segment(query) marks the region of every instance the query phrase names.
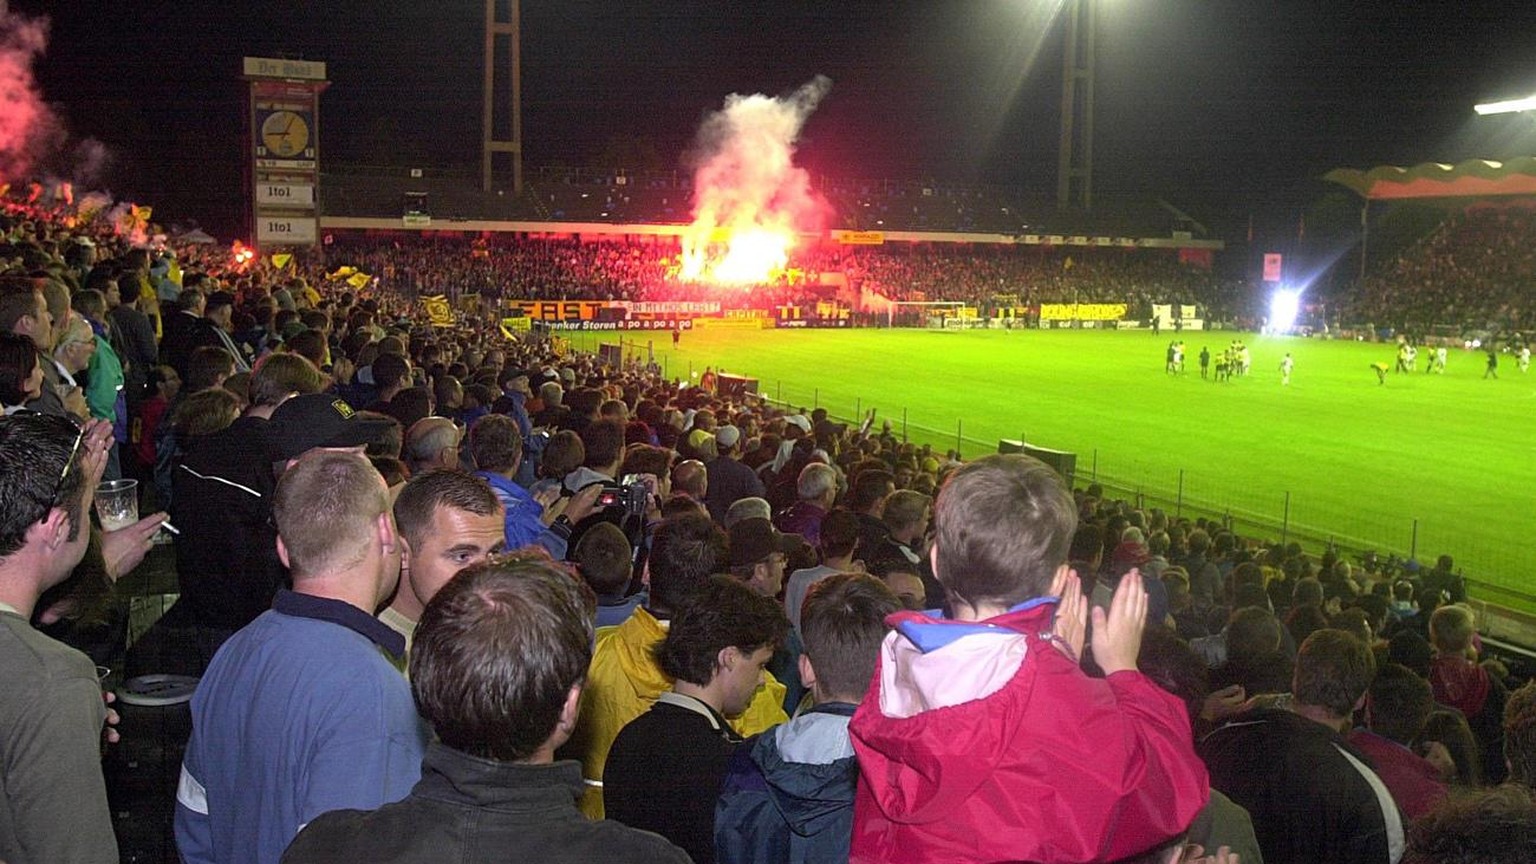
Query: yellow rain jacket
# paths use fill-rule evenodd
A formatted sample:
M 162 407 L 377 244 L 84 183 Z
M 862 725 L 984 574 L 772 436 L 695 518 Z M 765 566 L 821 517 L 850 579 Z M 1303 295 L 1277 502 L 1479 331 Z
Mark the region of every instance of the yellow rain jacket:
M 606 759 L 614 739 L 625 725 L 648 710 L 661 693 L 670 690 L 672 682 L 657 666 L 651 651 L 667 634 L 664 625 L 643 608 L 638 608 L 623 624 L 599 629 L 585 687 L 579 722 L 565 750 L 581 759 L 586 787 L 580 808 L 592 819 L 604 818 L 601 782 Z M 747 710 L 730 724 L 742 736 L 755 735 L 788 720 L 782 706 L 787 688 L 765 670 L 763 686 L 759 688 Z

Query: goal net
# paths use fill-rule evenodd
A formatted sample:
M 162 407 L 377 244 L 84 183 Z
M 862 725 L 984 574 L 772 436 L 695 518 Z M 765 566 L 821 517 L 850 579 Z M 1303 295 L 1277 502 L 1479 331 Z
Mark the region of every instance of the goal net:
M 932 329 L 953 329 L 964 326 L 961 311 L 966 304 L 956 301 L 894 301 L 888 309 L 888 326 L 925 327 Z M 976 319 L 972 318 L 967 323 Z

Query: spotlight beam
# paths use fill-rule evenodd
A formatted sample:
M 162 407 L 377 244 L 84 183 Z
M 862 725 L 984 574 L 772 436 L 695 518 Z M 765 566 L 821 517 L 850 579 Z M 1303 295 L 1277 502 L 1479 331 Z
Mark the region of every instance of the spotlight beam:
M 1515 113 L 1536 110 L 1536 94 L 1522 98 L 1474 105 L 1474 111 L 1479 115 L 1487 115 L 1509 113 Z

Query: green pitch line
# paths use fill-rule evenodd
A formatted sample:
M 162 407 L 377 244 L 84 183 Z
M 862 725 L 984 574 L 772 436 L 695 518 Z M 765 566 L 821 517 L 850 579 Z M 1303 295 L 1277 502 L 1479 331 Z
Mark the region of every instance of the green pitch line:
M 1084 331 L 940 332 L 919 330 L 791 331 L 688 331 L 674 353 L 668 333 L 627 335 L 643 351 L 649 342 L 670 375 L 681 379 L 708 366 L 759 378 L 764 394 L 847 417 L 872 406 L 915 440 L 953 448 L 958 420 L 963 428 L 965 456 L 976 456 L 1023 432 L 1034 445 L 1076 451 L 1080 483 L 1092 473 L 1172 510 L 1182 478 L 1184 510 L 1197 516 L 1232 512 L 1242 533 L 1278 540 L 1289 497 L 1289 523 L 1355 546 L 1406 555 L 1417 537 L 1417 558 L 1427 565 L 1448 551 L 1470 578 L 1529 595 L 1536 594 L 1536 541 L 1530 527 L 1536 496 L 1535 374 L 1521 375 L 1510 356 L 1501 357 L 1498 380 L 1483 380 L 1484 355 L 1454 348 L 1444 376 L 1422 372 L 1429 352 L 1421 350 L 1416 373 L 1392 373 L 1379 385 L 1371 362 L 1395 363 L 1394 346 L 1229 333 L 1185 333 L 1185 373 L 1175 376 L 1163 372 L 1169 333 Z M 1246 340 L 1253 358 L 1250 376 L 1220 383 L 1200 379 L 1197 356 L 1204 345 L 1215 353 L 1236 337 Z M 1295 360 L 1290 386 L 1282 386 L 1279 366 L 1287 351 Z M 579 348 L 616 336 L 576 335 Z

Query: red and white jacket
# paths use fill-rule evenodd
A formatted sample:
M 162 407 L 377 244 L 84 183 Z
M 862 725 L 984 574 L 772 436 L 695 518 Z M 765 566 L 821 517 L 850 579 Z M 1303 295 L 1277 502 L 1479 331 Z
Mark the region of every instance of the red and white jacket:
M 1103 679 L 1092 679 L 1050 641 L 1056 598 L 1041 598 L 979 623 L 946 621 L 907 611 L 893 615 L 872 686 L 849 726 L 860 767 L 851 850 L 851 862 L 1109 862 L 1154 848 L 1184 831 L 1209 798 L 1209 777 L 1194 748 L 1185 704 L 1136 671 L 1122 671 Z

